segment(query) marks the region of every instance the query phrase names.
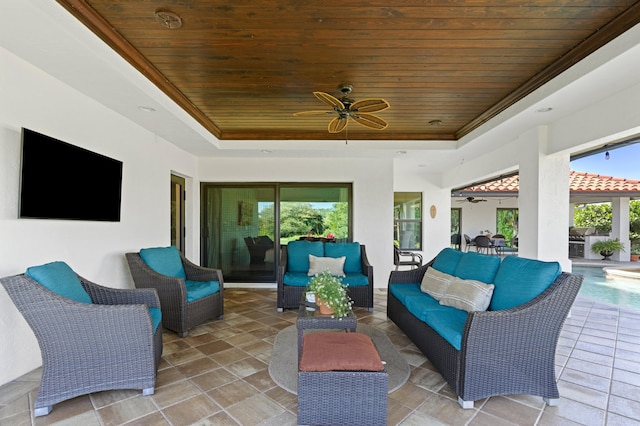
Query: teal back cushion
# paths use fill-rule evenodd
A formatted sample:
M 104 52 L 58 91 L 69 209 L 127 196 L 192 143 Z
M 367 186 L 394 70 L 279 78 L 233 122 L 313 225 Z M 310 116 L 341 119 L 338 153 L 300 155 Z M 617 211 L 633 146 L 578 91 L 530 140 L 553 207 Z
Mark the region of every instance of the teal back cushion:
M 344 272 L 347 274 L 352 273 L 362 273 L 360 245 L 358 242 L 352 242 L 350 243 L 326 243 L 324 247 L 325 256 L 335 258 L 345 256 Z
M 78 277 L 72 269 L 66 263 L 59 261 L 42 265 L 30 267 L 26 270 L 25 275 L 34 280 L 49 290 L 69 299 L 79 302 L 88 303 L 93 303 L 90 297 L 84 289 Z
M 465 252 L 461 258 L 459 263 L 456 268 L 454 275 L 459 278 L 467 280 L 475 280 L 489 284 L 493 283 L 500 264 L 500 257 L 481 254 L 473 252 Z
M 559 262 L 545 262 L 533 259 L 529 259 L 512 256 L 507 256 L 502 262 L 494 281 L 495 288 L 489 308 L 489 310 L 498 310 L 509 309 L 522 304 L 531 300 L 539 295 L 551 285 L 561 273 L 561 268 Z
M 175 246 L 166 247 L 146 248 L 140 250 L 140 256 L 142 259 L 151 269 L 160 274 L 173 277 L 186 279 L 186 275 L 182 263 L 179 251 Z
M 450 275 L 454 274 L 459 263 L 464 253 L 460 251 L 449 248 L 444 248 L 436 257 L 432 266 L 435 269 L 439 271 Z
M 288 243 L 287 248 L 287 271 L 294 272 L 308 272 L 310 267 L 309 258 L 309 254 L 319 257 L 324 257 L 324 252 L 323 243 L 319 241 L 313 242 L 311 241 L 301 240 L 299 241 L 293 241 Z

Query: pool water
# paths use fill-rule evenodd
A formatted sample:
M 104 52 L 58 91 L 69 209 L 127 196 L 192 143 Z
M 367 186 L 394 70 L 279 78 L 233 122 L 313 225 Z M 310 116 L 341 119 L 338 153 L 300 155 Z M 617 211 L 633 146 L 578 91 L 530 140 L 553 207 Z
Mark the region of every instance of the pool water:
M 585 277 L 581 288 L 579 294 L 583 296 L 609 303 L 635 309 L 640 311 L 640 279 L 620 277 L 610 278 L 606 278 L 602 267 L 578 266 L 574 265 L 572 272 L 578 274 L 584 275 Z

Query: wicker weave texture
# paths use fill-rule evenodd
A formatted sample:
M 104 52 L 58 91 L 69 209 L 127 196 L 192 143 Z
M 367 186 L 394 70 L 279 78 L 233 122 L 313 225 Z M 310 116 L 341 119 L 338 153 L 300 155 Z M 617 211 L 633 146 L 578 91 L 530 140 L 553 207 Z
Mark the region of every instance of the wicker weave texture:
M 218 281 L 220 285 L 220 291 L 214 294 L 188 303 L 185 283 L 184 279 L 162 275 L 149 268 L 138 253 L 125 253 L 133 280 L 137 288 L 152 288 L 157 290 L 160 299 L 164 327 L 175 332 L 181 337 L 185 337 L 190 329 L 212 318 L 221 319 L 223 315 L 224 287 L 222 272 L 217 269 L 206 268 L 193 264 L 181 254 L 181 258 L 187 279 L 195 281 Z
M 387 401 L 388 377 L 387 372 L 351 371 L 307 372 L 299 371 L 298 376 L 298 424 L 307 425 L 347 425 L 362 426 L 387 425 Z
M 277 276 L 277 309 L 298 309 L 305 287 L 284 285 L 283 279 L 287 269 L 287 245 L 281 245 L 281 253 Z M 374 300 L 373 297 L 373 267 L 369 262 L 366 253 L 365 245 L 360 244 L 360 248 L 362 273 L 368 277 L 368 284 L 365 286 L 352 286 L 348 287 L 348 294 L 353 301 L 355 307 L 363 307 L 373 311 Z
M 508 310 L 469 313 L 463 333 L 461 351 L 457 350 L 426 324 L 415 317 L 389 291 L 388 296 L 387 315 L 413 342 L 430 360 L 461 399 L 465 401 L 472 401 L 492 396 L 511 394 L 529 394 L 551 399 L 559 398 L 555 375 L 555 352 L 561 329 L 580 288 L 583 279 L 581 275 L 562 273 L 547 290 L 529 302 Z M 392 272 L 389 280 L 389 284 L 419 283 L 428 265 L 416 270 Z
M 17 275 L 0 279 L 10 297 L 33 331 L 39 344 L 43 364 L 41 381 L 34 409 L 39 410 L 51 408 L 56 403 L 82 395 L 100 391 L 118 389 L 142 389 L 148 391 L 154 389 L 157 368 L 162 352 L 162 325 L 154 332 L 148 307 L 160 307 L 156 292 L 152 290 L 126 290 L 103 287 L 79 277 L 94 303 L 88 304 L 73 301 L 50 291 L 24 275 Z

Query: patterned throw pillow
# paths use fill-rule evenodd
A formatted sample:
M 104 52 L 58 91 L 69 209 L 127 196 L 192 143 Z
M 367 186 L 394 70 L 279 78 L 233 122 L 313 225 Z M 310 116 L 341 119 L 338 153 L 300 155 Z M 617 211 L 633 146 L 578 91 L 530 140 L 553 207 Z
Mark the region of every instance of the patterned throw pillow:
M 439 301 L 445 293 L 451 282 L 456 277 L 439 271 L 429 266 L 423 277 L 420 288 L 422 292 L 429 294 L 430 296 Z
M 469 312 L 478 311 L 486 311 L 490 303 L 494 288 L 494 284 L 486 284 L 479 281 L 471 280 L 465 280 L 458 278 L 454 278 L 443 297 L 439 300 L 441 305 L 449 306 Z

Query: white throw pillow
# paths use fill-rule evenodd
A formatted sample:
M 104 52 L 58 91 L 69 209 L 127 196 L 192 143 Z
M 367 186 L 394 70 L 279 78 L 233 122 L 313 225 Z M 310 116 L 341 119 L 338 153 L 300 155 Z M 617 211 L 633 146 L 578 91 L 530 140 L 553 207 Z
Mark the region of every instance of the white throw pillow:
M 309 260 L 310 268 L 307 275 L 312 276 L 319 274 L 327 270 L 331 275 L 336 276 L 345 276 L 344 269 L 344 265 L 346 258 L 346 256 L 336 258 L 330 257 L 317 257 L 313 255 L 309 254 Z
M 429 294 L 430 296 L 439 301 L 445 293 L 451 282 L 456 277 L 437 270 L 429 266 L 423 277 L 420 288 L 422 292 Z
M 464 280 L 456 277 L 450 284 L 446 292 L 440 300 L 441 305 L 449 306 L 469 312 L 478 311 L 485 311 L 488 307 L 490 303 L 494 288 L 494 284 L 486 284 L 479 281 L 471 280 Z

